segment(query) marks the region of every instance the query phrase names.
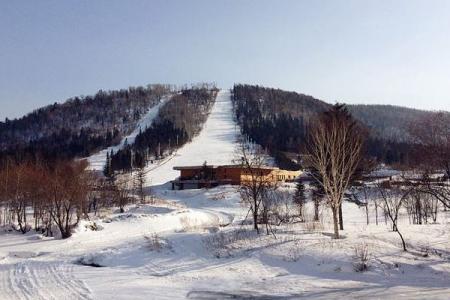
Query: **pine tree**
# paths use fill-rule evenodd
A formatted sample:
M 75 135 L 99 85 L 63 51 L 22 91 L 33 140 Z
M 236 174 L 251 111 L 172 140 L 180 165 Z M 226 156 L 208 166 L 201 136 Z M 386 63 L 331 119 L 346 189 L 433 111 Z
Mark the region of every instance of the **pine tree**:
M 304 221 L 303 210 L 304 205 L 306 201 L 305 192 L 305 188 L 304 184 L 300 181 L 299 181 L 296 186 L 296 190 L 293 199 L 294 204 L 298 206 L 299 210 L 299 216 L 302 222 Z
M 105 177 L 109 177 L 111 170 L 111 158 L 109 154 L 109 152 L 107 152 L 106 159 L 106 161 L 103 169 L 103 173 Z
M 312 188 L 312 197 L 314 204 L 314 221 L 319 221 L 319 210 L 320 204 L 323 198 L 325 193 L 322 186 L 318 182 L 314 180 L 311 184 Z
M 113 158 L 114 154 L 112 149 L 110 153 L 107 152 L 106 162 L 104 168 L 103 172 L 105 176 L 109 182 L 114 182 L 115 180 L 115 173 L 113 167 Z
M 144 189 L 146 182 L 144 167 L 139 167 L 137 170 L 135 180 L 135 186 L 136 192 L 141 202 L 141 203 L 145 203 L 145 193 Z

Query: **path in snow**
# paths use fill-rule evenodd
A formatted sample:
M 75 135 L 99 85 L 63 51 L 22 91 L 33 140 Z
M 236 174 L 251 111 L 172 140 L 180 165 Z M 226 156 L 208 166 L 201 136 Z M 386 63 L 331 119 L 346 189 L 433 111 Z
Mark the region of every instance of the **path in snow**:
M 147 181 L 149 185 L 160 185 L 174 179 L 180 175 L 178 171 L 173 170 L 174 166 L 202 165 L 206 160 L 208 164 L 231 164 L 235 155 L 236 143 L 239 131 L 237 126 L 233 119 L 233 115 L 231 99 L 231 95 L 229 91 L 220 91 L 217 96 L 215 103 L 207 120 L 204 125 L 202 130 L 198 136 L 194 138 L 192 142 L 187 144 L 177 151 L 176 155 L 163 164 L 157 167 L 152 165 L 148 166 Z
M 128 144 L 133 144 L 137 135 L 138 135 L 141 129 L 143 130 L 151 125 L 153 121 L 157 116 L 160 109 L 169 99 L 169 97 L 163 97 L 161 101 L 156 105 L 150 108 L 148 111 L 138 123 L 136 127 L 132 133 L 124 137 L 118 145 L 112 146 L 102 150 L 99 152 L 87 158 L 90 165 L 90 169 L 99 171 L 103 170 L 106 160 L 107 153 L 110 153 L 112 149 L 115 153 L 116 152 L 124 147 L 126 140 Z
M 1 299 L 91 299 L 90 295 L 90 291 L 82 280 L 79 280 L 74 277 L 74 265 L 61 262 L 44 262 L 28 260 L 11 265 L 0 265 L 0 283 Z

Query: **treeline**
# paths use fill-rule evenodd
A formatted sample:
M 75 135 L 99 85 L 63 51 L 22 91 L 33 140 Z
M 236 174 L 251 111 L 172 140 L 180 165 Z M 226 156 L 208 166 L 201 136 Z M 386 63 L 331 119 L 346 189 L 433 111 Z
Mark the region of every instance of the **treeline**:
M 145 166 L 149 160 L 159 159 L 188 142 L 199 133 L 211 109 L 218 91 L 214 85 L 206 84 L 203 84 L 183 89 L 179 93 L 175 95 L 161 108 L 157 117 L 150 127 L 143 129 L 137 136 L 134 143 L 126 146 L 117 152 L 108 154 L 107 161 L 105 168 L 105 176 L 116 171 L 129 171 L 135 168 L 141 168 Z
M 9 158 L 19 162 L 24 161 L 35 161 L 42 160 L 49 161 L 88 156 L 94 152 L 119 142 L 123 136 L 132 131 L 143 114 L 150 108 L 160 102 L 162 97 L 172 92 L 174 88 L 168 85 L 149 85 L 145 87 L 131 87 L 127 89 L 112 91 L 100 91 L 93 96 L 86 96 L 74 97 L 60 104 L 56 103 L 39 109 L 21 118 L 13 120 L 6 119 L 5 122 L 0 122 L 0 159 Z
M 74 228 L 78 225 L 81 220 L 89 220 L 89 216 L 95 215 L 102 209 L 119 208 L 122 213 L 126 205 L 137 201 L 145 202 L 146 198 L 143 189 L 145 181 L 142 177 L 131 177 L 127 175 L 116 176 L 113 180 L 107 179 L 95 172 L 87 170 L 88 164 L 86 160 L 61 160 L 50 163 L 25 161 L 18 163 L 11 160 L 0 162 L 0 227 L 6 230 L 15 230 L 25 233 L 33 230 L 47 236 L 66 238 L 70 237 Z M 91 230 L 96 230 L 96 223 L 92 221 L 89 225 Z
M 41 232 L 48 236 L 52 236 L 58 230 L 62 238 L 70 237 L 72 228 L 77 225 L 83 214 L 87 213 L 90 188 L 90 176 L 84 171 L 87 165 L 85 161 L 73 162 L 59 162 L 50 166 L 43 164 L 24 162 L 17 164 L 8 160 L 2 166 L 0 173 L 1 186 L 0 195 L 0 208 L 2 212 L 0 219 L 2 225 L 11 225 L 24 234 L 33 228 L 37 231 Z M 29 216 L 30 208 L 32 209 L 33 215 Z
M 243 133 L 253 141 L 267 149 L 276 160 L 280 168 L 293 169 L 300 167 L 292 160 L 290 153 L 304 153 L 311 121 L 318 113 L 325 111 L 331 107 L 329 104 L 309 96 L 291 92 L 257 86 L 236 84 L 233 89 L 234 95 L 233 100 L 236 117 Z M 427 116 L 436 115 L 436 113 L 391 106 L 347 105 L 352 115 L 369 129 L 369 135 L 366 141 L 365 148 L 366 152 L 369 157 L 388 164 L 410 164 L 413 141 L 408 133 L 408 129 L 414 121 Z

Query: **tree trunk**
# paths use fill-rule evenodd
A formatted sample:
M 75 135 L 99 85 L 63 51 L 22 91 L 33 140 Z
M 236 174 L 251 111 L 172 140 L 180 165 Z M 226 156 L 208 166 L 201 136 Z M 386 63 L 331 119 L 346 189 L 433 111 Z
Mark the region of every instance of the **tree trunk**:
M 378 205 L 379 204 L 375 203 L 375 208 L 376 222 L 377 227 L 378 225 Z
M 254 228 L 257 232 L 257 234 L 259 234 L 258 221 L 258 204 L 257 199 L 254 199 L 253 203 L 254 205 L 253 214 L 253 218 Z
M 320 200 L 316 199 L 314 201 L 314 221 L 319 221 L 319 201 Z
M 258 214 L 256 210 L 256 208 L 253 213 L 253 218 L 254 228 L 257 232 L 259 235 L 258 220 Z
M 369 224 L 369 206 L 367 202 L 365 206 L 366 212 L 366 220 L 368 226 Z
M 342 206 L 342 202 L 339 206 L 339 220 L 340 230 L 344 230 L 343 219 Z
M 335 239 L 339 239 L 340 238 L 339 233 L 339 222 L 338 217 L 339 211 L 339 207 L 336 207 L 332 209 L 333 214 L 334 232 L 334 237 Z
M 398 233 L 401 239 L 402 243 L 403 251 L 407 251 L 406 244 L 402 235 L 398 229 L 397 228 L 397 233 Z

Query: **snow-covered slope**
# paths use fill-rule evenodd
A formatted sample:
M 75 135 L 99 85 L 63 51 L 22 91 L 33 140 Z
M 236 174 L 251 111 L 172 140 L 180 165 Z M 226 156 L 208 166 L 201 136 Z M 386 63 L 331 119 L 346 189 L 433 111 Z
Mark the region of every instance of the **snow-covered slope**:
M 139 133 L 141 129 L 144 130 L 145 128 L 150 126 L 158 114 L 159 110 L 169 99 L 169 97 L 164 97 L 159 103 L 148 110 L 148 111 L 138 123 L 132 133 L 122 139 L 120 143 L 117 145 L 106 148 L 95 154 L 87 158 L 91 170 L 103 170 L 106 160 L 107 153 L 110 153 L 112 149 L 115 153 L 116 152 L 124 147 L 125 143 L 132 144 L 134 143 L 136 137 Z
M 226 91 L 220 91 L 209 116 L 201 132 L 191 143 L 187 144 L 177 151 L 177 153 L 156 166 L 150 164 L 147 169 L 147 183 L 151 185 L 156 185 L 163 184 L 174 179 L 179 175 L 177 171 L 173 170 L 173 166 L 200 165 L 206 161 L 209 164 L 230 164 L 235 156 L 235 147 L 239 130 L 233 119 L 232 105 L 230 92 Z

